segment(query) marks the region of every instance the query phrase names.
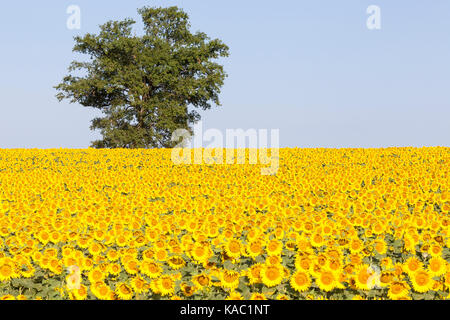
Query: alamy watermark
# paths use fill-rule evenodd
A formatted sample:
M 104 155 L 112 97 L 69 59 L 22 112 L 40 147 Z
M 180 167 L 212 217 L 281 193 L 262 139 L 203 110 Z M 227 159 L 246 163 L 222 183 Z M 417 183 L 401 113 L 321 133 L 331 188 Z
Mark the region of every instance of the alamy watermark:
M 66 25 L 69 30 L 77 30 L 81 29 L 81 10 L 79 6 L 77 5 L 71 5 L 67 7 L 66 13 L 70 16 L 67 18 Z
M 369 16 L 367 20 L 366 25 L 369 30 L 380 30 L 381 28 L 381 9 L 379 6 L 375 5 L 371 5 L 367 8 L 366 13 L 370 15 Z
M 67 290 L 71 291 L 72 290 L 76 290 L 80 289 L 81 281 L 81 272 L 79 267 L 75 265 L 68 267 L 68 270 L 69 274 L 66 278 L 66 284 Z
M 371 264 L 367 269 L 367 273 L 369 274 L 369 277 L 366 284 L 369 290 L 376 289 L 380 289 L 380 283 L 381 271 L 379 267 L 375 265 Z
M 172 141 L 179 142 L 172 151 L 171 159 L 174 164 L 225 164 L 245 164 L 247 160 L 246 151 L 248 151 L 248 163 L 253 165 L 260 164 L 269 166 L 261 168 L 261 175 L 272 175 L 277 173 L 279 166 L 279 129 L 270 129 L 270 148 L 268 144 L 269 137 L 267 129 L 250 129 L 246 130 L 240 129 L 226 129 L 225 136 L 221 130 L 212 128 L 203 132 L 203 124 L 200 120 L 194 127 L 194 133 L 193 138 L 188 130 L 182 129 L 175 130 L 172 135 Z M 224 155 L 224 146 L 225 148 L 225 158 Z

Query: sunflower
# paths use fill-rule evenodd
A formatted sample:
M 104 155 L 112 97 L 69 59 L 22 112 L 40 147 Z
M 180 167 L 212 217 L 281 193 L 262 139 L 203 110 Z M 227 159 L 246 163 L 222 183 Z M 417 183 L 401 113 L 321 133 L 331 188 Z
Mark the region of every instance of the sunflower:
M 247 276 L 251 285 L 257 283 L 262 283 L 261 272 L 263 266 L 261 263 L 257 263 L 253 265 L 246 271 L 246 276 Z
M 221 273 L 221 285 L 225 288 L 229 288 L 232 290 L 236 289 L 239 285 L 240 273 L 236 271 L 228 270 L 223 270 Z
M 123 282 L 118 282 L 117 284 L 116 282 L 116 287 L 115 292 L 118 297 L 123 300 L 130 300 L 133 296 L 133 292 L 132 287 Z
M 336 287 L 337 283 L 337 280 L 334 274 L 330 271 L 324 271 L 320 272 L 316 280 L 316 283 L 321 290 L 328 292 L 332 290 Z
M 411 252 L 411 253 L 415 252 L 416 243 L 413 238 L 409 236 L 405 236 L 404 241 L 404 248 L 407 252 Z
M 4 258 L 0 258 L 0 281 L 3 282 L 10 280 L 13 276 L 14 278 L 14 269 L 15 267 L 13 263 L 10 259 Z
M 446 267 L 447 261 L 442 258 L 438 256 L 439 257 L 433 257 L 429 260 L 427 269 L 431 276 L 432 277 L 438 277 L 443 275 L 446 271 Z
M 156 278 L 155 280 L 150 281 L 149 286 L 150 290 L 155 294 L 161 294 L 161 291 L 159 286 L 159 282 Z
M 116 244 L 120 247 L 125 247 L 128 243 L 128 239 L 123 235 L 119 235 L 116 239 Z M 81 240 L 80 238 L 79 240 Z
M 191 252 L 192 258 L 196 261 L 200 263 L 202 263 L 207 260 L 209 259 L 208 251 L 205 247 L 199 244 L 196 244 L 193 248 Z
M 273 231 L 275 232 L 273 232 L 277 240 L 278 239 L 283 239 L 285 234 L 284 230 L 280 227 L 278 227 Z
M 195 286 L 189 285 L 186 283 L 184 282 L 180 284 L 180 288 L 184 296 L 188 297 L 192 296 L 195 292 L 196 289 Z
M 332 248 L 335 247 L 335 243 L 333 242 L 330 246 L 325 253 L 328 259 L 332 261 L 335 260 L 342 260 L 343 256 L 343 254 L 341 250 L 337 247 L 338 248 Z
M 63 257 L 62 262 L 64 266 L 69 267 L 73 266 L 77 264 L 77 259 L 75 259 L 72 255 L 70 256 Z
M 358 253 L 353 253 L 349 255 L 350 263 L 356 266 L 362 264 L 362 256 Z
M 274 255 L 269 255 L 266 260 L 266 264 L 271 265 L 280 265 L 282 262 L 282 258 L 280 256 Z
M 31 278 L 35 273 L 35 269 L 31 263 L 27 262 L 23 264 L 22 263 L 22 267 L 20 271 L 20 275 L 25 278 Z
M 285 243 L 285 247 L 289 250 L 294 252 L 296 251 L 296 247 L 297 245 L 295 241 L 288 241 Z
M 269 241 L 266 246 L 266 250 L 268 255 L 280 255 L 282 251 L 283 247 L 283 245 L 281 241 L 274 239 L 273 239 Z
M 390 284 L 388 292 L 388 298 L 392 300 L 395 300 L 401 297 L 403 297 L 407 295 L 409 291 L 409 287 L 405 282 L 395 281 Z
M 301 238 L 297 240 L 297 247 L 299 252 L 312 252 L 313 250 L 313 249 L 309 240 L 305 238 Z
M 150 278 L 156 278 L 160 276 L 163 270 L 162 269 L 161 265 L 154 261 L 143 261 L 141 264 L 140 269 L 141 267 L 141 272 L 146 275 Z
M 262 293 L 252 293 L 251 298 L 250 296 L 250 300 L 267 300 L 266 296 Z
M 50 237 L 49 233 L 43 230 L 44 231 L 40 231 L 36 236 L 36 237 L 44 246 L 49 242 L 50 238 Z
M 120 264 L 116 263 L 111 263 L 107 266 L 106 270 L 108 273 L 114 276 L 116 276 L 121 272 L 121 268 Z
M 435 257 L 439 257 L 442 256 L 442 248 L 439 244 L 435 243 L 432 245 L 431 246 L 429 252 L 431 256 Z
M 266 286 L 271 287 L 275 286 L 281 283 L 283 279 L 283 275 L 284 271 L 281 265 L 270 265 L 266 264 L 268 265 L 264 265 L 260 272 L 262 281 Z
M 86 286 L 82 284 L 80 284 L 78 288 L 79 289 L 76 289 L 71 292 L 76 300 L 85 300 L 87 297 L 88 291 Z
M 383 271 L 381 274 L 379 281 L 379 285 L 382 287 L 386 287 L 390 285 L 394 279 L 395 275 L 393 272 L 387 271 Z
M 375 273 L 375 270 L 370 266 L 366 264 L 361 264 L 363 265 L 358 266 L 355 271 L 356 274 L 354 278 L 355 280 L 355 285 L 357 289 L 362 290 L 369 290 L 373 288 L 374 287 L 379 285 L 379 275 Z
M 351 252 L 351 253 L 356 254 L 360 252 L 364 249 L 363 244 L 363 242 L 358 238 L 354 239 L 353 238 L 350 242 L 349 248 Z
M 259 237 L 260 233 L 261 232 L 257 229 L 251 229 L 247 234 L 247 238 L 250 242 L 257 239 Z
M 200 274 L 198 275 L 197 275 L 192 278 L 192 282 L 199 287 L 202 287 L 209 286 L 211 279 L 212 278 L 208 275 L 204 274 Z
M 171 256 L 167 261 L 167 262 L 172 269 L 176 270 L 180 269 L 184 267 L 186 263 L 184 259 L 180 256 Z
M 109 294 L 110 289 L 103 281 L 99 281 L 95 283 L 92 283 L 90 287 L 90 291 L 99 299 L 105 300 Z
M 81 247 L 83 249 L 87 249 L 90 243 L 90 241 L 89 237 L 85 236 L 83 237 L 78 239 L 77 243 L 79 247 Z
M 207 231 L 207 235 L 210 239 L 211 238 L 215 239 L 216 238 L 220 235 L 219 228 L 215 227 L 210 227 L 210 229 L 209 227 Z
M 393 263 L 392 258 L 389 257 L 385 257 L 380 260 L 380 267 L 385 270 L 392 270 L 394 268 L 394 264 Z
M 113 261 L 114 261 L 118 260 L 120 256 L 118 252 L 116 250 L 112 249 L 110 249 L 107 253 L 106 255 L 108 260 Z
M 311 245 L 314 247 L 320 247 L 325 244 L 325 241 L 323 236 L 319 233 L 316 233 L 312 235 L 311 240 Z
M 80 264 L 84 270 L 91 270 L 94 264 L 93 260 L 89 258 L 85 258 L 81 260 L 83 262 L 81 263 Z
M 332 272 L 337 276 L 341 274 L 342 274 L 343 270 L 343 266 L 341 264 L 339 260 L 335 259 L 329 259 L 328 262 L 327 266 L 328 270 Z
M 158 279 L 158 287 L 160 291 L 163 296 L 169 295 L 173 295 L 174 293 L 175 288 L 174 287 L 174 281 L 171 276 L 163 276 Z
M 130 283 L 133 290 L 138 294 L 142 293 L 146 291 L 146 287 L 147 283 L 145 279 L 142 277 L 138 275 L 131 279 Z
M 46 248 L 44 252 L 44 256 L 48 257 L 49 258 L 57 258 L 58 254 L 58 250 L 55 248 Z
M 312 263 L 311 259 L 307 256 L 299 255 L 297 255 L 295 259 L 295 268 L 300 271 L 304 271 L 307 272 L 311 269 Z
M 255 258 L 260 255 L 262 254 L 263 250 L 261 241 L 257 240 L 252 240 L 246 247 L 246 251 L 249 257 Z
M 401 263 L 397 263 L 395 264 L 394 264 L 392 268 L 394 273 L 397 278 L 399 278 L 404 272 L 404 265 Z
M 133 275 L 137 274 L 139 271 L 139 263 L 137 259 L 132 258 L 125 263 L 123 265 L 125 270 L 128 274 Z
M 225 300 L 244 300 L 243 296 L 238 292 L 234 291 L 230 292 L 228 296 Z
M 225 244 L 224 249 L 227 255 L 232 258 L 239 258 L 241 255 L 241 245 L 240 241 L 235 239 L 231 239 Z
M 51 258 L 48 266 L 49 270 L 58 275 L 62 273 L 63 269 L 62 265 L 59 260 L 52 258 Z
M 311 284 L 311 280 L 309 276 L 306 272 L 300 271 L 298 271 L 291 277 L 290 282 L 292 288 L 299 292 L 303 292 L 307 290 L 310 286 Z
M 149 248 L 150 249 L 147 249 L 142 252 L 142 256 L 144 260 L 153 260 L 154 258 L 155 253 L 153 249 Z
M 426 270 L 420 269 L 410 275 L 411 281 L 412 284 L 415 291 L 421 293 L 427 292 L 427 291 L 431 290 L 433 286 L 433 282 L 431 276 Z
M 376 223 L 372 229 L 372 232 L 376 235 L 381 235 L 385 230 L 385 225 L 382 223 Z
M 416 272 L 417 271 L 423 268 L 423 264 L 414 256 L 407 259 L 404 264 L 404 271 L 410 276 Z
M 94 242 L 92 242 L 88 249 L 89 253 L 93 256 L 97 256 L 97 255 L 101 254 L 102 250 L 102 246 L 98 243 Z
M 450 286 L 450 271 L 447 271 L 444 276 L 444 283 L 447 288 L 449 288 Z
M 98 282 L 103 281 L 106 275 L 97 267 L 89 271 L 88 276 L 88 278 L 91 283 L 95 283 Z
M 376 241 L 375 242 L 374 249 L 381 255 L 382 255 L 386 254 L 387 248 L 386 242 L 382 240 L 378 240 Z
M 166 249 L 162 248 L 157 250 L 156 249 L 155 255 L 155 259 L 162 262 L 166 261 L 168 257 L 168 253 Z
M 443 282 L 439 281 L 432 280 L 432 288 L 431 290 L 436 292 L 439 291 L 443 291 L 445 290 Z

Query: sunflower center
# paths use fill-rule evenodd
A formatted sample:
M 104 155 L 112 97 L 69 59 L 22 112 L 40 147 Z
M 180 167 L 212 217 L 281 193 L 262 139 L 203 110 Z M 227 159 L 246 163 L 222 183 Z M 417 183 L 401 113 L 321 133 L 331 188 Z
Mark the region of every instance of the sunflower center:
M 253 243 L 250 248 L 251 248 L 252 252 L 259 252 L 261 247 L 260 244 L 257 243 Z
M 207 285 L 209 283 L 209 279 L 208 278 L 204 276 L 200 276 L 198 279 L 198 282 L 203 286 Z
M 402 292 L 403 288 L 401 285 L 396 284 L 392 286 L 391 289 L 394 294 L 398 294 Z
M 130 287 L 129 289 L 128 287 L 124 285 L 120 287 L 120 289 L 122 293 L 127 295 L 131 293 Z
M 322 273 L 321 279 L 322 283 L 326 285 L 330 285 L 333 281 L 333 277 L 328 273 L 324 273 L 323 275 Z
M 238 243 L 231 243 L 229 247 L 229 249 L 232 253 L 236 253 L 240 251 L 240 247 Z
M 171 289 L 172 285 L 172 281 L 168 279 L 166 279 L 162 281 L 162 285 L 164 289 Z
M 8 276 L 12 273 L 12 269 L 11 266 L 7 265 L 3 265 L 0 269 L 0 273 L 4 276 Z
M 440 268 L 440 263 L 436 261 L 432 262 L 430 265 L 430 269 L 435 272 L 439 270 Z
M 266 275 L 268 279 L 273 281 L 274 280 L 278 279 L 279 275 L 279 271 L 276 269 L 272 268 L 267 271 Z
M 367 282 L 369 278 L 369 274 L 365 271 L 364 271 L 359 274 L 358 279 L 361 283 L 367 283 Z
M 306 284 L 307 282 L 307 278 L 305 274 L 299 274 L 295 277 L 295 281 L 297 285 L 302 286 Z
M 421 286 L 423 286 L 427 284 L 428 282 L 428 278 L 427 276 L 423 274 L 419 274 L 416 278 L 416 282 Z
M 224 280 L 227 282 L 234 282 L 236 280 L 237 276 L 237 274 L 231 273 L 226 272 L 224 276 Z

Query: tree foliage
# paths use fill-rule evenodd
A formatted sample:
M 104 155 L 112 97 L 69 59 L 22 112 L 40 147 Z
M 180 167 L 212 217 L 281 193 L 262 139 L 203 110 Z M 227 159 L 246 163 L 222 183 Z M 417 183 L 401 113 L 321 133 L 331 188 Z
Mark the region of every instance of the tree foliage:
M 75 37 L 74 52 L 89 55 L 88 61 L 73 61 L 68 68 L 69 73 L 56 88 L 58 92 L 56 96 L 59 100 L 68 99 L 73 103 L 78 103 L 86 107 L 92 107 L 102 111 L 102 116 L 92 120 L 91 130 L 100 130 L 103 140 L 93 141 L 92 146 L 98 148 L 142 148 L 171 147 L 176 143 L 171 141 L 172 132 L 177 129 L 186 129 L 192 132 L 192 125 L 201 118 L 197 108 L 205 110 L 210 109 L 212 104 L 220 106 L 219 95 L 226 76 L 222 65 L 216 62 L 218 58 L 229 56 L 228 48 L 221 40 L 211 39 L 203 32 L 191 33 L 188 14 L 176 7 L 162 8 L 145 7 L 138 10 L 144 24 L 144 32 L 140 37 L 133 32 L 134 20 L 110 21 L 100 26 L 100 33 Z

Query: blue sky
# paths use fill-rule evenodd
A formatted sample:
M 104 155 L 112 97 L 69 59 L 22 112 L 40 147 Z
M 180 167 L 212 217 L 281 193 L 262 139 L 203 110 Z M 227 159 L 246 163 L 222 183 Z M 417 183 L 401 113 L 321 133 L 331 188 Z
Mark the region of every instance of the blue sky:
M 450 1 L 356 0 L 207 1 L 153 1 L 59 0 L 23 1 L 5 2 L 0 5 L 0 96 L 0 148 L 86 148 L 99 135 L 89 130 L 90 120 L 97 114 L 91 109 L 56 100 L 54 86 L 60 82 L 69 64 L 75 57 L 72 51 L 74 35 L 98 31 L 98 26 L 106 21 L 129 17 L 139 20 L 136 9 L 146 5 L 164 6 L 177 5 L 190 14 L 193 31 L 203 31 L 213 38 L 221 38 L 230 48 L 230 57 L 223 61 L 228 77 L 221 93 L 222 106 L 203 113 L 203 128 L 279 129 L 281 147 L 377 147 L 400 146 L 449 146 L 450 134 Z M 67 7 L 73 4 L 81 7 L 81 30 L 70 30 L 66 27 Z M 369 30 L 366 26 L 368 5 L 378 5 L 381 9 L 381 30 Z

